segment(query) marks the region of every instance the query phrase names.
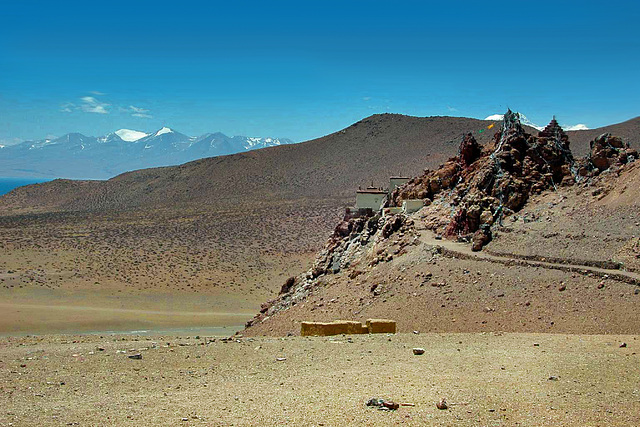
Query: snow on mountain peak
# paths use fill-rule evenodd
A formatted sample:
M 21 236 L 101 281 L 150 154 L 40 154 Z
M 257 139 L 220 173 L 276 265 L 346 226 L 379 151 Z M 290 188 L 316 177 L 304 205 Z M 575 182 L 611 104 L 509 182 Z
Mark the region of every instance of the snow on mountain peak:
M 139 131 L 127 129 L 121 129 L 115 132 L 115 134 L 123 140 L 127 142 L 133 142 L 147 136 L 148 134 Z
M 577 124 L 575 125 L 570 125 L 565 127 L 565 130 L 570 131 L 585 130 L 589 130 L 589 128 L 584 124 Z
M 159 136 L 163 134 L 170 133 L 174 132 L 173 131 L 173 130 L 167 127 L 162 127 L 161 129 L 156 132 L 155 136 Z
M 528 126 L 532 127 L 538 130 L 543 130 L 544 126 L 537 125 L 529 120 L 526 116 L 519 112 L 521 123 Z M 565 123 L 562 127 L 565 131 L 588 130 L 590 129 L 584 124 L 567 125 Z M 487 117 L 483 120 L 499 121 L 503 120 L 504 115 L 500 114 L 495 114 Z

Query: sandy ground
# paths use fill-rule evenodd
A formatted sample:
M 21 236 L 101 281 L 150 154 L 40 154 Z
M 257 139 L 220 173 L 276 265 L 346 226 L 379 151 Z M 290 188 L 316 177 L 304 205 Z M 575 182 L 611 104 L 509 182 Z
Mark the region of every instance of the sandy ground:
M 159 330 L 174 328 L 233 326 L 242 325 L 258 311 L 261 303 L 276 295 L 286 278 L 308 267 L 316 254 L 315 240 L 326 219 L 320 214 L 307 216 L 312 223 L 306 236 L 298 236 L 295 219 L 280 218 L 280 211 L 275 209 L 263 219 L 258 211 L 245 214 L 218 212 L 158 212 L 110 214 L 93 214 L 85 213 L 0 216 L 0 334 L 51 333 L 70 333 L 96 331 Z
M 153 242 L 147 245 L 142 261 L 134 257 L 106 255 L 88 248 L 74 249 L 55 243 L 53 239 L 47 242 L 52 248 L 17 249 L 8 245 L 0 249 L 0 335 L 38 333 L 75 333 L 97 331 L 161 330 L 175 328 L 203 328 L 229 326 L 238 329 L 258 311 L 261 303 L 276 294 L 284 280 L 310 262 L 314 253 L 298 255 L 264 254 L 257 259 L 248 257 L 235 268 L 230 262 L 201 259 L 212 252 L 200 247 L 200 256 L 194 256 L 193 269 L 184 262 L 191 254 L 186 249 L 173 251 L 163 257 L 153 257 L 153 245 L 163 242 Z M 125 277 L 114 277 L 112 273 L 126 271 Z M 89 268 L 99 261 L 103 263 L 96 268 Z
M 486 333 L 482 334 L 411 334 L 321 337 L 243 338 L 227 343 L 202 337 L 70 336 L 0 338 L 0 426 L 67 425 L 419 425 L 639 425 L 640 421 L 640 341 L 637 336 L 625 336 Z M 365 402 L 372 396 L 415 404 L 389 413 L 365 406 Z M 438 410 L 434 403 L 444 396 L 451 407 L 447 410 Z M 412 347 L 424 347 L 426 354 L 413 356 Z M 142 360 L 129 359 L 129 355 L 142 353 Z

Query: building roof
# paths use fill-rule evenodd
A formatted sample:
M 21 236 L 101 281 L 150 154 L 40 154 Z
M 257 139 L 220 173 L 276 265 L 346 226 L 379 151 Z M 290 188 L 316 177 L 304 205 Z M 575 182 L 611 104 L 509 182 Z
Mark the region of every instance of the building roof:
M 360 193 L 377 194 L 387 194 L 387 191 L 381 190 L 376 188 L 372 189 L 368 188 L 363 190 L 361 189 L 356 191 L 356 193 Z

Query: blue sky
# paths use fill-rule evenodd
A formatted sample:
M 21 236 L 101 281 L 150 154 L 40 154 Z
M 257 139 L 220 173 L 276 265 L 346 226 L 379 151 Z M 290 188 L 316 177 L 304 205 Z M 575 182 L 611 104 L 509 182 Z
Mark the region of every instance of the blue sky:
M 290 137 L 298 142 L 331 133 L 374 113 L 390 112 L 421 116 L 446 115 L 482 118 L 511 108 L 525 113 L 534 123 L 546 124 L 554 113 L 563 124 L 583 123 L 592 128 L 640 116 L 640 56 L 639 3 L 630 1 L 586 2 L 541 1 L 477 2 L 278 1 L 188 2 L 111 1 L 107 2 L 25 1 L 0 5 L 0 143 L 57 136 L 74 131 L 96 136 L 122 128 L 151 131 L 166 125 L 189 135 L 220 131 L 230 135 Z

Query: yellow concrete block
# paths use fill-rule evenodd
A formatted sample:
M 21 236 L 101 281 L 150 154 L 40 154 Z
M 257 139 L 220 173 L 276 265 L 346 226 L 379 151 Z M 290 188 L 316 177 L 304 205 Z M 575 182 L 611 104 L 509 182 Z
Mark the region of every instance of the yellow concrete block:
M 396 323 L 394 320 L 382 319 L 368 319 L 366 322 L 369 333 L 396 333 Z
M 347 321 L 343 322 L 346 323 L 347 334 L 361 334 L 368 333 L 368 328 L 364 327 L 363 326 L 361 322 L 355 321 Z
M 301 336 L 328 336 L 344 334 L 365 334 L 369 332 L 368 327 L 363 326 L 360 322 L 354 321 L 335 321 L 333 322 L 301 322 Z

